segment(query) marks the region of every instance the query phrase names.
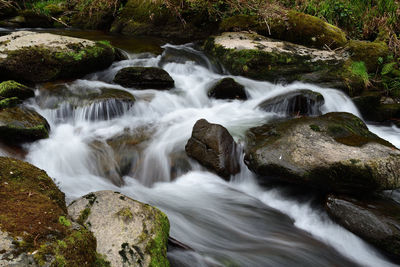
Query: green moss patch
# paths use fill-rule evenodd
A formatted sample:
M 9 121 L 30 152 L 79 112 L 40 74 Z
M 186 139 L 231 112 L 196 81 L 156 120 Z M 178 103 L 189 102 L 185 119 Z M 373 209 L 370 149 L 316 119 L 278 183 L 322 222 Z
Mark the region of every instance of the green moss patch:
M 15 97 L 16 97 L 22 100 L 35 96 L 33 90 L 21 84 L 11 80 L 0 83 L 0 97 L 8 98 Z
M 0 229 L 9 233 L 15 237 L 23 237 L 24 242 L 24 246 L 28 249 L 38 248 L 42 243 L 47 241 L 52 238 L 62 237 L 66 231 L 66 226 L 59 223 L 60 216 L 65 216 L 67 212 L 63 193 L 59 190 L 50 177 L 43 171 L 26 162 L 10 158 L 0 157 Z

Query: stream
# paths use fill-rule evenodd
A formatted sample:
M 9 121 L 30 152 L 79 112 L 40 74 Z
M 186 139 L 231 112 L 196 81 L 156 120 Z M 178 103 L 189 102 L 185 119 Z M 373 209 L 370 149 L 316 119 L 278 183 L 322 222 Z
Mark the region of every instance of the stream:
M 148 41 L 143 47 L 128 49 L 136 43 L 131 39 L 124 42 L 112 36 L 111 43 L 125 50 L 130 59 L 115 63 L 106 70 L 91 74 L 81 79 L 55 84 L 43 84 L 36 87 L 36 98 L 27 103 L 47 119 L 51 127 L 50 137 L 25 146 L 27 153 L 24 159 L 46 171 L 65 194 L 68 202 L 90 192 L 107 189 L 121 192 L 133 198 L 155 206 L 167 214 L 171 224 L 170 235 L 195 250 L 193 251 L 172 250 L 168 255 L 172 266 L 397 266 L 364 241 L 332 221 L 318 202 L 313 194 L 295 194 L 292 189 L 281 185 L 259 185 L 254 174 L 249 171 L 242 161 L 241 172 L 226 182 L 186 156 L 184 148 L 196 121 L 201 118 L 225 126 L 239 144 L 243 144 L 246 130 L 285 115 L 263 111 L 257 107 L 262 101 L 292 90 L 307 89 L 321 93 L 324 97 L 323 113 L 341 111 L 360 115 L 350 98 L 340 91 L 305 83 L 275 84 L 227 75 L 192 44 L 178 45 L 164 44 L 157 54 L 158 41 Z M 111 82 L 118 70 L 129 66 L 160 67 L 167 71 L 175 81 L 175 88 L 169 91 L 137 90 L 116 85 Z M 75 108 L 68 104 L 69 98 L 74 95 L 74 101 L 83 101 L 88 94 L 105 88 L 124 90 L 135 96 L 137 102 L 132 106 L 116 105 L 114 101 Z M 207 91 L 216 81 L 225 77 L 234 77 L 236 81 L 245 86 L 248 101 L 208 99 Z M 369 125 L 370 130 L 400 148 L 400 129 L 394 126 Z M 127 170 L 121 178 L 121 158 L 129 159 Z M 110 140 L 118 144 L 118 151 L 113 150 Z M 147 46 L 156 47 L 151 53 L 145 52 Z M 7 155 L 7 151 L 0 150 L 0 154 Z

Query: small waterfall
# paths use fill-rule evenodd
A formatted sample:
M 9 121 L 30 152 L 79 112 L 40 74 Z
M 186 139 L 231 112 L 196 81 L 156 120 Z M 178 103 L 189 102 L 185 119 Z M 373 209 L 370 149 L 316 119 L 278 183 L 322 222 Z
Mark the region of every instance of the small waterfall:
M 305 83 L 275 84 L 221 74 L 201 52 L 195 50 L 192 45 L 176 46 L 166 44 L 164 54 L 160 56 L 145 54 L 130 55 L 129 59 L 114 63 L 109 69 L 92 74 L 68 84 L 67 88 L 81 100 L 89 97 L 87 93 L 104 88 L 129 92 L 137 99 L 133 105 L 111 101 L 99 102 L 83 107 L 79 107 L 57 100 L 58 107 L 44 104 L 49 97 L 41 87 L 32 106 L 48 119 L 52 129 L 49 139 L 41 140 L 28 146 L 27 160 L 42 169 L 55 179 L 70 201 L 92 191 L 107 189 L 116 190 L 141 201 L 155 205 L 167 214 L 171 223 L 171 236 L 193 248 L 196 252 L 171 251 L 169 258 L 179 266 L 393 266 L 385 257 L 357 237 L 330 220 L 324 211 L 313 205 L 313 197 L 303 200 L 288 196 L 279 188 L 265 188 L 256 184 L 254 176 L 242 162 L 241 171 L 228 182 L 223 180 L 186 156 L 184 148 L 196 121 L 203 118 L 226 127 L 238 143 L 242 143 L 247 129 L 270 121 L 275 118 L 292 115 L 292 110 L 284 102 L 280 108 L 265 111 L 258 107 L 260 103 L 281 95 L 302 90 L 307 90 L 321 94 L 325 102 L 317 107 L 320 113 L 339 111 L 360 115 L 350 98 L 340 91 Z M 118 70 L 128 66 L 161 66 L 175 79 L 175 88 L 169 91 L 137 90 L 116 85 L 111 82 Z M 207 91 L 215 81 L 230 76 L 244 86 L 249 99 L 245 101 L 226 101 L 207 98 Z M 400 128 L 368 125 L 371 130 L 400 148 Z M 311 109 L 312 114 L 318 111 Z

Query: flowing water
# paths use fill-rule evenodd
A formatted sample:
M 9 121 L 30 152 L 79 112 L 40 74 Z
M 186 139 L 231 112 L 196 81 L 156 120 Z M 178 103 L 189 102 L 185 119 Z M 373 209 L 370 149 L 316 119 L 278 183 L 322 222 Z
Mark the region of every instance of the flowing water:
M 157 55 L 146 53 L 130 54 L 130 59 L 115 63 L 108 69 L 65 84 L 38 86 L 35 99 L 28 103 L 45 117 L 52 127 L 50 138 L 26 146 L 27 151 L 26 160 L 43 169 L 55 180 L 70 201 L 90 192 L 105 189 L 116 190 L 141 201 L 157 206 L 168 215 L 171 225 L 171 236 L 191 247 L 194 251 L 172 250 L 168 255 L 173 266 L 390 266 L 395 265 L 362 240 L 330 220 L 322 208 L 315 204 L 315 198 L 312 194 L 299 196 L 288 192 L 287 188 L 276 186 L 261 186 L 257 184 L 255 177 L 242 162 L 241 171 L 227 182 L 205 169 L 185 155 L 184 147 L 191 134 L 194 123 L 201 118 L 225 126 L 239 144 L 243 143 L 245 131 L 250 127 L 257 126 L 284 115 L 260 110 L 256 106 L 265 100 L 293 90 L 306 89 L 321 93 L 326 98 L 321 112 L 344 111 L 360 116 L 352 101 L 339 91 L 308 84 L 296 83 L 285 85 L 256 81 L 240 77 L 233 77 L 246 87 L 248 101 L 226 101 L 207 98 L 207 89 L 219 79 L 229 76 L 221 74 L 221 69 L 210 62 L 206 56 L 189 45 L 165 45 L 163 55 Z M 117 71 L 126 66 L 158 66 L 166 70 L 175 79 L 175 88 L 169 91 L 139 90 L 113 85 L 112 80 Z M 77 106 L 71 105 L 71 101 L 84 100 L 88 93 L 99 93 L 102 89 L 123 90 L 135 95 L 136 102 L 132 105 L 110 101 Z M 370 130 L 400 147 L 400 128 L 370 125 Z M 3 155 L 8 153 L 4 150 L 0 150 Z

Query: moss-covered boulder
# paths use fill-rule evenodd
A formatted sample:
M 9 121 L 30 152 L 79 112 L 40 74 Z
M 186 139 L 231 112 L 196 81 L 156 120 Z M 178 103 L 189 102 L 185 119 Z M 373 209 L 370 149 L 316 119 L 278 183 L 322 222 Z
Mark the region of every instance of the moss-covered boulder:
M 389 54 L 389 48 L 385 42 L 377 42 L 379 41 L 371 42 L 367 41 L 351 40 L 348 45 L 348 48 L 351 54 L 351 59 L 354 61 L 363 61 L 367 68 L 368 72 L 372 73 L 376 72 L 379 66 L 379 58 L 385 59 Z
M 20 100 L 24 100 L 26 99 L 34 96 L 34 91 L 30 88 L 26 86 L 11 80 L 0 83 L 0 97 L 7 98 L 16 97 L 20 99 Z
M 33 110 L 24 107 L 20 107 L 16 107 L 8 108 L 0 110 L 0 139 L 7 142 L 14 143 L 18 143 L 29 142 L 48 137 L 50 129 L 48 122 L 39 114 Z
M 59 190 L 51 178 L 45 172 L 26 162 L 10 158 L 0 157 L 0 242 L 1 246 L 0 255 L 0 266 L 92 266 L 98 259 L 96 252 L 96 242 L 94 236 L 82 227 L 71 222 L 67 217 L 67 210 L 63 193 Z
M 325 101 L 322 95 L 319 93 L 308 90 L 303 89 L 290 92 L 268 99 L 264 101 L 258 105 L 259 108 L 268 112 L 272 112 L 292 116 L 304 115 L 313 116 L 322 114 L 321 109 Z
M 270 23 L 270 28 L 271 36 L 274 38 L 308 46 L 325 49 L 328 47 L 332 49 L 344 46 L 347 42 L 346 35 L 342 30 L 337 27 L 326 22 L 319 18 L 299 12 L 291 10 L 281 17 L 272 19 Z
M 84 224 L 95 236 L 97 240 L 97 251 L 105 256 L 106 260 L 110 262 L 112 266 L 170 266 L 166 256 L 169 231 L 169 222 L 167 216 L 156 208 L 132 199 L 117 192 L 109 191 L 98 191 L 100 192 L 91 193 L 75 201 L 69 206 L 68 211 L 73 219 Z
M 247 97 L 246 92 L 244 86 L 235 81 L 233 78 L 224 78 L 216 82 L 210 89 L 209 88 L 208 95 L 209 97 L 219 99 L 232 99 L 247 100 Z
M 152 67 L 128 67 L 120 70 L 116 75 L 113 82 L 126 87 L 133 87 L 141 89 L 158 89 L 162 90 L 167 89 L 171 89 L 174 85 L 174 81 L 170 75 L 164 70 L 160 68 Z
M 260 80 L 265 80 L 274 82 L 282 80 L 289 82 L 297 80 L 301 80 L 341 89 L 347 92 L 359 92 L 364 89 L 365 83 L 361 75 L 357 72 L 353 71 L 354 67 L 348 57 L 345 53 L 314 49 L 291 43 L 279 41 L 264 37 L 260 35 L 241 32 L 226 32 L 208 39 L 205 43 L 204 47 L 205 51 L 218 60 L 230 73 Z
M 188 141 L 185 147 L 186 152 L 189 157 L 196 159 L 199 163 L 213 171 L 229 181 L 230 176 L 236 174 L 240 171 L 237 149 L 237 145 L 233 138 L 229 133 L 226 128 L 218 124 L 213 124 L 204 119 L 200 119 L 194 124 L 191 138 Z
M 330 195 L 327 199 L 326 208 L 330 216 L 336 221 L 350 231 L 380 248 L 393 255 L 400 255 L 400 205 L 392 200 L 380 198 L 371 198 L 358 200 L 353 198 L 340 196 Z
M 305 117 L 268 124 L 250 129 L 247 133 L 245 162 L 250 169 L 261 176 L 273 176 L 290 182 L 303 184 L 329 191 L 355 194 L 400 188 L 400 151 L 392 145 L 369 131 L 365 124 L 357 117 L 348 113 L 329 113 L 319 117 Z
M 16 97 L 6 98 L 1 98 L 0 96 L 0 110 L 7 108 L 15 107 L 22 102 L 21 101 L 21 100 Z
M 88 40 L 63 36 L 47 33 L 39 33 L 24 31 L 19 31 L 0 37 L 0 76 L 24 81 L 35 82 L 41 82 L 64 78 L 73 78 L 82 76 L 88 73 L 108 67 L 114 60 L 114 49 L 107 42 L 93 42 Z

